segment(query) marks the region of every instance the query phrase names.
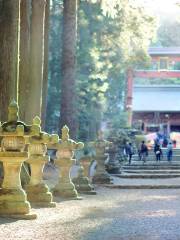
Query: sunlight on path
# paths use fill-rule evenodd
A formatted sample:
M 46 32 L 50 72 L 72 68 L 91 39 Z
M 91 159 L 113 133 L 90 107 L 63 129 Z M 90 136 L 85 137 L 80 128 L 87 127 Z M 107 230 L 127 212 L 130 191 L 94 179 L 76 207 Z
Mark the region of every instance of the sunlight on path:
M 102 188 L 97 188 L 98 194 L 97 196 L 82 196 L 85 198 L 80 201 L 69 201 L 59 202 L 56 208 L 52 209 L 35 209 L 38 215 L 38 219 L 33 221 L 17 221 L 0 218 L 0 240 L 10 239 L 19 240 L 42 239 L 55 240 L 53 239 L 64 240 L 118 240 L 139 240 L 143 239 L 150 240 L 180 240 L 180 212 L 180 190 L 114 190 Z

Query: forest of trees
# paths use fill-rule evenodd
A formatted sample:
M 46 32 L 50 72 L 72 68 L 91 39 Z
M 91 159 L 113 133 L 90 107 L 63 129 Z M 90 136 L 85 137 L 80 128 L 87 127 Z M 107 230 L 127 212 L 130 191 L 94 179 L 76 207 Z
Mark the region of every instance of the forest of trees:
M 75 113 L 73 113 L 73 121 L 76 128 L 78 138 L 85 140 L 89 140 L 94 138 L 98 129 L 104 124 L 110 124 L 117 127 L 126 126 L 126 114 L 123 109 L 124 107 L 124 98 L 126 90 L 126 69 L 131 66 L 148 63 L 147 49 L 156 32 L 156 26 L 154 18 L 150 16 L 141 8 L 131 5 L 128 0 L 119 0 L 120 5 L 115 8 L 115 14 L 104 1 L 103 7 L 98 1 L 79 1 L 77 16 L 76 72 L 75 75 L 76 82 L 75 87 L 74 103 Z M 63 1 L 53 0 L 51 8 L 49 48 L 49 75 L 48 102 L 46 124 L 46 129 L 50 131 L 59 131 L 59 119 L 64 118 L 62 108 L 63 101 L 68 101 L 72 99 L 64 93 L 63 70 L 59 66 L 64 64 L 63 45 L 63 31 L 62 27 L 63 23 Z M 71 83 L 66 81 L 67 89 Z
M 1 121 L 7 120 L 7 108 L 11 99 L 17 100 L 20 107 L 20 119 L 30 124 L 34 116 L 39 115 L 42 119 L 43 128 L 49 132 L 60 132 L 62 125 L 66 124 L 70 127 L 71 136 L 87 141 L 95 138 L 97 130 L 108 125 L 112 127 L 125 127 L 127 122 L 124 110 L 124 100 L 126 92 L 126 70 L 131 67 L 144 67 L 148 65 L 149 61 L 147 50 L 155 37 L 157 28 L 156 19 L 148 14 L 143 7 L 137 6 L 128 0 L 112 0 L 110 5 L 108 0 L 20 0 L 0 0 L 0 86 L 0 117 Z M 179 38 L 170 35 L 171 26 L 165 23 L 159 28 L 156 43 L 163 46 L 179 44 Z M 179 31 L 179 23 L 174 23 Z

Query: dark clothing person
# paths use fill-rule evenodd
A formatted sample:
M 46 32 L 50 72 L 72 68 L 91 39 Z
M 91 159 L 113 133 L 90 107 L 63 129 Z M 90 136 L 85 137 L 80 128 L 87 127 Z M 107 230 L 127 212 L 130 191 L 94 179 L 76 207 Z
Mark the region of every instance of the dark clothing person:
M 169 144 L 167 146 L 167 159 L 169 162 L 172 161 L 173 150 L 173 146 L 171 142 L 169 142 Z
M 155 144 L 154 148 L 154 152 L 156 157 L 156 161 L 160 161 L 161 159 L 162 154 L 162 150 L 159 144 Z
M 165 147 L 166 148 L 168 144 L 168 142 L 167 138 L 164 138 L 163 143 L 163 147 Z
M 125 150 L 126 152 L 126 154 L 128 157 L 129 164 L 131 164 L 132 156 L 134 154 L 133 147 L 131 143 L 130 143 L 126 144 Z
M 140 157 L 140 161 L 141 159 L 144 163 L 146 160 L 147 155 L 148 157 L 148 149 L 144 141 L 142 141 L 139 152 Z

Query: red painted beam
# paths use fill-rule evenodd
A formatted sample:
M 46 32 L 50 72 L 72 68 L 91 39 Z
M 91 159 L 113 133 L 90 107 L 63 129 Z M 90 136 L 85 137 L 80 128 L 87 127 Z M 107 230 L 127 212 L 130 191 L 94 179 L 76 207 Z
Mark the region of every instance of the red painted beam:
M 180 62 L 180 56 L 151 56 L 151 59 L 154 61 L 159 61 L 161 57 L 162 58 L 165 57 L 166 59 L 166 57 L 169 59 L 167 60 L 171 62 L 172 61 L 176 62 Z
M 128 69 L 127 72 L 127 94 L 126 103 L 126 107 L 127 109 L 131 109 L 132 107 L 132 103 L 133 87 L 133 71 L 132 69 Z
M 134 71 L 134 77 L 143 78 L 180 78 L 180 71 Z
M 127 91 L 126 102 L 126 106 L 125 106 L 128 113 L 128 125 L 131 126 L 132 124 L 132 106 L 133 90 L 133 71 L 132 69 L 128 69 L 127 72 Z

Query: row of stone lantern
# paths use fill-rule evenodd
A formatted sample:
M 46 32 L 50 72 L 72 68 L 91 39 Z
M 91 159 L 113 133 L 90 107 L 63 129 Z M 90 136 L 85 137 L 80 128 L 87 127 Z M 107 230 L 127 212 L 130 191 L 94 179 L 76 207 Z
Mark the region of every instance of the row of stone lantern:
M 9 216 L 24 219 L 33 219 L 37 217 L 37 214 L 31 212 L 31 206 L 30 204 L 41 207 L 55 207 L 56 205 L 53 201 L 52 192 L 53 195 L 65 198 L 78 199 L 78 192 L 81 193 L 96 194 L 88 178 L 88 172 L 87 170 L 91 160 L 90 158 L 82 158 L 81 161 L 83 166 L 80 168 L 78 177 L 72 181 L 70 177 L 70 169 L 74 160 L 72 159 L 75 150 L 83 148 L 84 144 L 80 142 L 78 143 L 69 138 L 69 130 L 67 126 L 64 126 L 62 130 L 62 137 L 60 140 L 57 134 L 50 135 L 41 131 L 41 120 L 37 117 L 34 118 L 32 125 L 27 125 L 19 120 L 18 111 L 18 106 L 16 102 L 12 102 L 9 107 L 8 121 L 0 125 L 0 137 L 1 139 L 0 160 L 3 164 L 4 177 L 2 185 L 0 189 L 0 216 Z M 97 141 L 92 144 L 96 150 L 97 171 L 93 179 L 93 183 L 110 183 L 109 175 L 105 172 L 104 163 L 106 157 L 105 154 L 105 149 L 110 143 L 104 140 L 101 135 L 100 135 Z M 47 148 L 56 150 L 56 165 L 61 169 L 58 183 L 56 184 L 51 193 L 48 186 L 43 181 L 43 170 L 44 166 L 49 160 L 47 153 Z M 20 175 L 22 165 L 24 162 L 28 163 L 30 167 L 30 181 L 22 189 Z

